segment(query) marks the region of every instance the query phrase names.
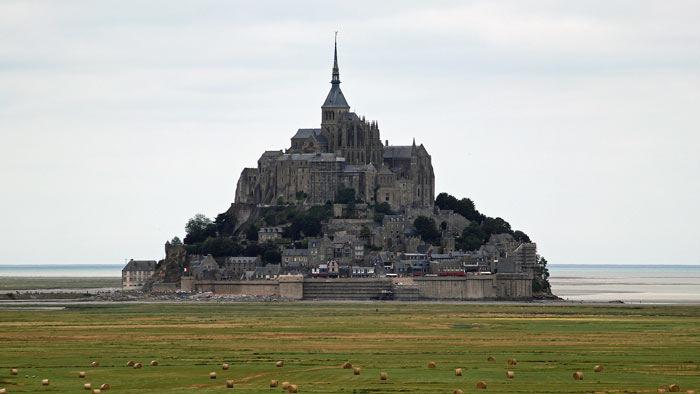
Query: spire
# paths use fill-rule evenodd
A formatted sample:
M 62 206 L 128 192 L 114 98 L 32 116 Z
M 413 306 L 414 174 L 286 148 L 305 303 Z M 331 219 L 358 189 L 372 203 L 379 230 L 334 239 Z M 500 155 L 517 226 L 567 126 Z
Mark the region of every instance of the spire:
M 339 71 L 337 57 L 337 32 L 338 34 L 337 30 L 335 33 L 334 46 L 334 63 L 332 73 L 332 79 L 331 83 L 334 84 L 339 84 L 340 82 L 339 75 Z

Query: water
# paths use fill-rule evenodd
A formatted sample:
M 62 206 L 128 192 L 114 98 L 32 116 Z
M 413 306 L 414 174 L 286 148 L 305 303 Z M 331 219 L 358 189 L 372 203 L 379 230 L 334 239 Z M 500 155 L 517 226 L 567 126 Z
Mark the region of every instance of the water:
M 623 301 L 627 303 L 700 303 L 700 265 L 559 265 L 553 264 L 549 266 L 550 272 L 550 282 L 554 293 L 564 299 L 582 301 Z
M 0 264 L 0 277 L 91 277 L 121 277 L 121 271 L 124 266 L 123 264 L 27 264 L 10 264 L 8 265 Z

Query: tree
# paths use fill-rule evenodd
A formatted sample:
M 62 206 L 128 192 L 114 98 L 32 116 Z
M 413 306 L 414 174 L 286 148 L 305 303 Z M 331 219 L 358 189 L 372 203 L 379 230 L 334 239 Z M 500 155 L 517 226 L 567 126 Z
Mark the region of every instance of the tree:
M 243 249 L 239 244 L 229 237 L 208 237 L 202 244 L 200 250 L 200 254 L 210 254 L 215 257 L 224 257 L 240 255 Z
M 547 294 L 551 294 L 551 286 L 548 280 L 550 275 L 547 266 L 547 260 L 543 257 L 540 256 L 534 270 L 534 276 L 532 284 L 532 289 L 534 293 Z
M 259 228 L 254 225 L 250 225 L 246 230 L 246 239 L 250 241 L 258 241 L 258 236 Z
M 434 244 L 440 242 L 440 233 L 437 229 L 436 223 L 434 219 L 423 216 L 418 216 L 414 221 L 414 227 L 417 233 L 424 242 L 430 243 Z
M 451 210 L 461 215 L 471 221 L 481 222 L 484 218 L 484 216 L 476 210 L 475 206 L 472 200 L 468 198 L 463 198 L 459 200 L 453 196 L 446 193 L 440 193 L 436 198 L 435 205 L 439 208 L 445 210 Z
M 190 245 L 204 242 L 207 238 L 216 236 L 216 227 L 212 221 L 203 214 L 197 214 L 187 222 L 185 228 L 186 232 L 186 236 L 183 243 Z
M 523 232 L 519 230 L 517 230 L 512 233 L 513 237 L 516 241 L 521 242 L 530 243 L 531 241 L 528 235 Z
M 355 202 L 356 197 L 354 188 L 341 187 L 338 190 L 336 198 L 336 203 L 345 204 L 349 204 Z
M 510 224 L 503 219 L 499 217 L 495 218 L 486 217 L 481 225 L 483 231 L 487 234 L 487 238 L 494 234 L 502 234 L 504 233 L 511 234 L 512 232 Z
M 308 197 L 307 193 L 306 193 L 302 191 L 298 191 L 297 193 L 296 191 L 295 197 L 297 201 L 303 201 Z
M 393 215 L 394 213 L 389 203 L 387 202 L 381 202 L 383 203 L 376 204 L 374 207 L 375 212 L 380 214 L 387 215 Z
M 179 237 L 175 236 L 170 242 L 171 245 L 174 246 L 181 246 L 183 244 Z
M 465 227 L 462 232 L 461 236 L 456 239 L 456 246 L 460 249 L 466 251 L 471 251 L 479 249 L 485 242 L 487 238 L 486 234 L 481 228 L 479 224 L 472 222 L 470 225 Z
M 276 245 L 271 242 L 268 242 L 262 245 L 259 245 L 261 249 L 260 253 L 263 264 L 277 264 L 281 262 L 281 251 Z
M 225 212 L 218 215 L 217 216 L 214 222 L 218 235 L 223 236 L 221 235 L 232 236 L 236 228 L 237 218 L 233 214 L 228 212 Z

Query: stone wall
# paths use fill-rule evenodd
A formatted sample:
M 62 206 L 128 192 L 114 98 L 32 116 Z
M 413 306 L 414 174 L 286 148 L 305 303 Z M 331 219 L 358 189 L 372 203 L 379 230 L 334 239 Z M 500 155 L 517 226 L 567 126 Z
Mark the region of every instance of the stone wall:
M 532 297 L 532 277 L 522 274 L 495 274 L 493 275 L 476 275 L 464 277 L 427 277 L 415 278 L 414 282 L 418 288 L 421 296 L 428 299 L 463 300 L 496 299 L 528 299 Z

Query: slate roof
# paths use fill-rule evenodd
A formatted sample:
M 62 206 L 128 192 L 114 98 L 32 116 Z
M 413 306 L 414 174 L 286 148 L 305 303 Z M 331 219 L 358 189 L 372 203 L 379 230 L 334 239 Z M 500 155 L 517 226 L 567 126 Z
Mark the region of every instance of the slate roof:
M 319 128 L 301 128 L 299 129 L 298 129 L 296 134 L 291 138 L 294 139 L 304 139 L 312 137 L 315 137 L 321 134 L 321 129 Z
M 285 249 L 281 252 L 283 256 L 308 256 L 309 254 L 309 250 L 307 249 Z
M 349 109 L 350 107 L 345 98 L 338 84 L 333 84 L 323 105 L 322 104 L 322 108 L 340 108 Z
M 136 260 L 131 259 L 125 266 L 122 271 L 154 271 L 156 266 L 156 261 L 152 261 Z
M 384 148 L 383 158 L 388 159 L 410 159 L 412 155 L 413 150 L 413 146 L 388 146 Z
M 306 161 L 322 161 L 326 162 L 345 161 L 345 159 L 336 155 L 335 153 L 294 153 L 290 154 L 285 154 L 276 159 L 281 161 L 283 160 Z

